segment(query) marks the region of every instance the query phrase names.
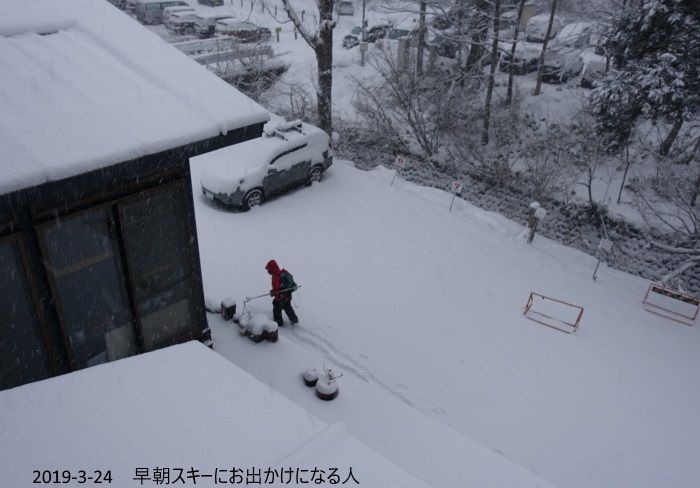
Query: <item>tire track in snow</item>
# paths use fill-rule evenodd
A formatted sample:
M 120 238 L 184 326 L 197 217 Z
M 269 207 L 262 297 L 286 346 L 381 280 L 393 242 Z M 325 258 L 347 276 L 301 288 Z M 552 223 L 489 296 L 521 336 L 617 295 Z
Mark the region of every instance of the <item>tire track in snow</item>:
M 284 332 L 285 337 L 302 346 L 310 347 L 328 357 L 331 362 L 340 369 L 350 372 L 362 380 L 369 384 L 378 386 L 399 400 L 413 408 L 416 408 L 412 401 L 406 396 L 375 377 L 371 372 L 367 370 L 363 364 L 341 351 L 327 339 L 318 333 L 306 328 L 290 326 L 281 328 L 279 330 L 294 330 L 290 333 Z

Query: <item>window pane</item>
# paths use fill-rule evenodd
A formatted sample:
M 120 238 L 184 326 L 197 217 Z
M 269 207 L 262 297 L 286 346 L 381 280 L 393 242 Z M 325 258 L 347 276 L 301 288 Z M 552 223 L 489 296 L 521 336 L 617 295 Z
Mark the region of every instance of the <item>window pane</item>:
M 191 259 L 184 204 L 184 194 L 181 184 L 147 193 L 120 205 L 123 231 L 129 269 L 133 283 L 133 290 L 141 321 L 144 349 L 148 351 L 193 339 L 193 303 L 191 281 Z
M 59 311 L 68 335 L 68 340 L 75 363 L 73 367 L 82 368 L 132 355 L 137 352 L 131 313 L 129 308 L 113 218 L 109 209 L 102 209 L 78 217 L 61 220 L 45 228 L 43 235 L 49 263 L 49 270 L 53 277 L 56 290 Z
M 17 246 L 12 242 L 0 245 L 0 278 L 0 390 L 43 379 L 51 375 L 39 332 L 36 312 L 30 299 L 29 291 L 23 271 Z

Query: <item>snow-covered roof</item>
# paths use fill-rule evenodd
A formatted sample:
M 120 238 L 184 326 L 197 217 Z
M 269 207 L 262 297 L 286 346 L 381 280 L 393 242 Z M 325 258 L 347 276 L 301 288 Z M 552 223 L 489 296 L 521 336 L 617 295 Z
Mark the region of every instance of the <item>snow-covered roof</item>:
M 0 194 L 59 179 L 212 137 L 246 126 L 266 121 L 270 117 L 263 108 L 215 76 L 105 1 L 83 0 L 32 0 L 3 0 L 0 4 L 0 147 Z
M 136 468 L 169 467 L 173 476 L 173 468 L 198 469 L 201 474 L 214 474 L 216 469 L 241 468 L 245 477 L 247 468 L 281 468 L 320 469 L 337 468 L 342 481 L 353 466 L 353 475 L 365 486 L 399 486 L 422 487 L 426 486 L 359 441 L 340 425 L 328 425 L 205 346 L 194 341 L 0 392 L 0 429 L 2 433 L 0 487 L 25 486 L 34 469 L 48 468 L 77 471 L 83 469 L 111 470 L 114 486 L 126 486 L 134 482 Z M 214 485 L 213 478 L 199 480 L 210 486 Z

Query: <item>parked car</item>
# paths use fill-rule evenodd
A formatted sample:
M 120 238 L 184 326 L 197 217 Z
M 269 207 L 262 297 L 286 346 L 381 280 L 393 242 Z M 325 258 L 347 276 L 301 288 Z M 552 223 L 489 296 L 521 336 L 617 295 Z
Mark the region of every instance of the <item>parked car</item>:
M 429 41 L 428 46 L 430 49 L 434 49 L 437 55 L 443 57 L 454 59 L 456 56 L 459 47 L 457 43 L 453 40 L 440 34 L 436 34 L 434 38 Z
M 224 4 L 224 0 L 198 0 L 199 5 L 200 4 L 214 7 L 219 6 L 223 6 Z
M 502 72 L 511 73 L 518 75 L 524 75 L 537 70 L 540 55 L 542 48 L 542 44 L 521 41 L 517 43 L 514 56 L 511 60 L 510 54 L 512 43 L 505 42 L 500 46 L 502 54 L 500 64 L 500 68 Z
M 543 43 L 547 33 L 550 15 L 548 13 L 531 17 L 528 21 L 525 30 L 527 42 Z M 560 30 L 563 24 L 559 17 L 555 16 L 553 20 L 552 28 L 550 32 L 549 39 L 554 38 Z
M 193 16 L 197 12 L 191 7 L 189 5 L 185 6 L 179 6 L 173 6 L 167 7 L 163 9 L 162 18 L 162 23 L 166 25 L 166 28 L 168 22 L 172 15 L 176 13 L 183 12 L 191 13 Z
M 347 49 L 357 46 L 360 42 L 362 34 L 362 26 L 355 26 L 348 35 L 344 36 L 342 43 L 342 46 Z
M 141 23 L 154 25 L 162 23 L 164 9 L 176 6 L 184 6 L 189 7 L 187 3 L 183 0 L 137 0 L 135 8 L 137 18 Z
M 367 43 L 373 43 L 380 39 L 384 38 L 393 26 L 390 22 L 384 22 L 367 27 L 365 33 Z M 359 44 L 362 36 L 362 26 L 355 26 L 350 33 L 343 38 L 343 47 L 349 49 Z
M 465 27 L 466 26 L 468 17 L 472 6 L 467 2 L 457 2 L 457 4 L 442 14 L 435 16 L 429 26 L 434 30 L 443 31 L 457 28 L 460 23 L 460 14 L 461 16 L 461 21 Z
M 231 13 L 212 12 L 214 13 L 201 13 L 195 16 L 194 23 L 194 33 L 200 38 L 208 38 L 213 36 L 215 32 L 215 26 L 217 21 L 225 19 L 235 19 L 235 16 Z
M 393 24 L 390 22 L 383 22 L 369 27 L 366 34 L 367 38 L 367 42 L 373 43 L 380 39 L 384 39 L 387 35 L 389 31 L 393 28 Z
M 572 49 L 582 49 L 594 46 L 599 36 L 596 36 L 596 24 L 589 22 L 577 22 L 563 26 L 552 41 L 550 45 L 556 47 L 566 47 Z
M 354 15 L 354 6 L 352 1 L 348 0 L 340 0 L 335 3 L 335 11 L 337 15 L 350 15 L 350 16 Z
M 239 41 L 244 43 L 265 41 L 270 39 L 272 34 L 270 29 L 258 26 L 248 21 L 243 21 L 233 18 L 226 18 L 216 22 L 215 29 L 215 33 L 221 35 L 233 37 Z
M 204 165 L 201 178 L 201 186 L 204 197 L 228 206 L 246 209 L 257 206 L 264 200 L 291 187 L 304 183 L 309 185 L 322 179 L 324 173 L 332 163 L 332 151 L 328 135 L 320 129 L 297 120 L 272 127 L 265 131 L 262 137 L 237 144 L 231 147 L 226 157 L 220 157 Z
M 542 75 L 542 81 L 549 83 L 563 83 L 572 78 L 580 75 L 583 68 L 583 63 L 578 52 L 565 47 L 558 48 L 549 49 L 545 55 Z
M 580 85 L 581 87 L 590 89 L 594 87 L 595 82 L 603 78 L 605 75 L 608 64 L 606 58 L 596 52 L 591 52 L 589 50 L 584 52 L 580 55 L 580 59 L 583 65 L 581 76 Z
M 175 12 L 170 15 L 165 25 L 168 30 L 175 33 L 180 34 L 190 35 L 194 33 L 195 13 L 194 11 L 178 11 L 180 12 Z

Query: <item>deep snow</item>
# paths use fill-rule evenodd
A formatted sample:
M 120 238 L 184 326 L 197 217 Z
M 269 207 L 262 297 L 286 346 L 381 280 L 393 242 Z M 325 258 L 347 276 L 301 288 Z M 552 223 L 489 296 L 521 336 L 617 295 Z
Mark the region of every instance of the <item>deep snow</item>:
M 225 212 L 198 198 L 200 166 L 197 158 L 191 160 L 205 292 L 212 298 L 256 296 L 270 288 L 263 264 L 275 257 L 304 287 L 294 296 L 302 324 L 295 330 L 280 330 L 280 343 L 256 349 L 231 326 L 212 317 L 216 350 L 324 418 L 342 418 L 351 431 L 415 475 L 436 486 L 462 486 L 471 466 L 455 452 L 458 463 L 445 463 L 441 472 L 410 465 L 418 447 L 408 445 L 401 432 L 409 428 L 397 419 L 386 420 L 388 407 L 378 398 L 392 397 L 561 487 L 613 486 L 617 487 L 698 486 L 699 426 L 695 407 L 700 404 L 698 330 L 646 313 L 640 305 L 647 283 L 642 279 L 604 268 L 599 271 L 597 283 L 591 280 L 594 258 L 537 236 L 532 247 L 514 239 L 522 228 L 511 221 L 458 200 L 451 214 L 448 210 L 451 194 L 398 180 L 389 188 L 393 172 L 382 168 L 368 172 L 355 170 L 350 163 L 337 161 L 320 185 L 286 194 L 248 213 Z M 543 326 L 522 317 L 522 308 L 531 290 L 585 307 L 581 326 L 574 336 Z M 324 361 L 347 376 L 339 379 L 341 407 L 307 400 L 298 377 L 309 366 L 322 367 Z M 248 303 L 252 310 L 270 312 L 270 304 L 260 300 Z M 422 447 L 436 456 L 445 452 L 438 445 Z M 293 355 L 287 342 L 307 352 Z M 301 354 L 310 358 L 302 365 Z

